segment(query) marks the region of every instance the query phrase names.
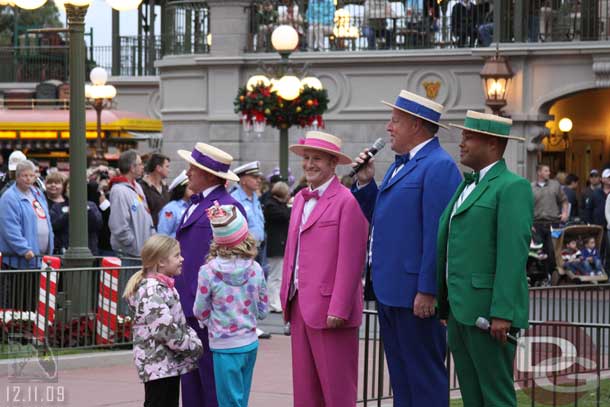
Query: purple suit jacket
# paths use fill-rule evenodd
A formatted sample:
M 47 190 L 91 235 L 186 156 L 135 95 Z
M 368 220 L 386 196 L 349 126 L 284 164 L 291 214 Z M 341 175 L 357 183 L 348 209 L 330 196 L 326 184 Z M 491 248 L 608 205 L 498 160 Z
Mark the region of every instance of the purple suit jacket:
M 175 278 L 175 286 L 179 293 L 183 310 L 187 318 L 193 317 L 193 308 L 197 287 L 197 280 L 199 269 L 205 262 L 213 236 L 211 226 L 205 210 L 213 205 L 214 201 L 218 201 L 222 205 L 234 205 L 246 216 L 245 212 L 241 204 L 230 195 L 222 185 L 213 191 L 202 201 L 185 223 L 184 219 L 190 207 L 185 211 L 176 234 L 176 238 L 179 242 L 183 258 L 182 273 Z

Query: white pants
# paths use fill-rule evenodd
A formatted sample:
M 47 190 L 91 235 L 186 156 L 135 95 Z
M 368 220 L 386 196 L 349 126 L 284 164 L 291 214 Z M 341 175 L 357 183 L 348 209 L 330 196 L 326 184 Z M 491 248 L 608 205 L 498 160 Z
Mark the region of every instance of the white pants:
M 268 271 L 267 282 L 269 305 L 271 311 L 276 311 L 281 312 L 282 310 L 280 298 L 280 292 L 282 280 L 283 257 L 268 257 L 268 263 L 269 269 Z
M 324 49 L 325 41 L 325 36 L 332 34 L 332 27 L 314 23 L 309 25 L 308 30 L 308 50 L 319 49 Z

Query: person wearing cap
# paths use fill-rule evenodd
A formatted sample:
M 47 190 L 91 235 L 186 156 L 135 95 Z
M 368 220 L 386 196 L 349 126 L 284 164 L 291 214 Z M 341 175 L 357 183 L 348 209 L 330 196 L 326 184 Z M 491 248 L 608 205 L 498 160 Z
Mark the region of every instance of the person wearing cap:
M 259 250 L 256 260 L 265 270 L 266 268 L 265 225 L 262 207 L 258 195 L 261 185 L 262 174 L 260 170 L 260 161 L 254 161 L 242 165 L 234 169 L 234 173 L 239 177 L 239 182 L 235 187 L 231 194 L 242 206 L 245 210 L 249 231 L 257 242 L 257 247 Z M 258 337 L 262 339 L 269 339 L 271 335 L 259 328 L 257 328 Z
M 197 278 L 200 267 L 204 264 L 213 238 L 212 229 L 206 211 L 216 200 L 221 205 L 234 205 L 245 216 L 245 209 L 227 191 L 225 187 L 226 181 L 239 181 L 238 176 L 229 170 L 234 157 L 219 149 L 206 143 L 197 143 L 192 151 L 178 150 L 178 155 L 189 164 L 186 173 L 189 187 L 193 192 L 176 233 L 176 238 L 179 242 L 184 259 L 181 275 L 175 278 L 175 286 L 178 291 L 187 322 L 197 333 L 204 347 L 204 353 L 198 361 L 198 369 L 181 376 L 183 407 L 205 407 L 218 406 L 215 384 L 212 355 L 209 347 L 207 327 L 201 328 L 192 311 L 197 289 Z
M 524 141 L 522 137 L 510 136 L 512 120 L 494 115 L 468 111 L 464 125 L 451 125 L 463 130 L 460 146 L 460 160 L 463 165 L 473 169 L 460 185 L 442 215 L 439 226 L 437 268 L 439 318 L 448 325 L 448 340 L 455 364 L 464 406 L 517 406 L 513 377 L 513 363 L 516 346 L 507 342 L 507 333 L 528 327 L 528 285 L 525 271 L 532 229 L 533 199 L 531 188 L 527 180 L 509 171 L 503 157 L 509 139 Z M 491 331 L 481 330 L 474 324 L 481 316 L 491 323 Z
M 15 175 L 16 168 L 18 163 L 27 160 L 27 158 L 24 153 L 18 150 L 14 150 L 9 156 L 8 165 L 8 173 L 4 174 L 0 180 L 0 196 L 2 196 L 7 189 L 14 184 L 16 176 Z
M 445 365 L 446 330 L 435 317 L 435 298 L 437 293 L 436 270 L 436 242 L 439 218 L 461 180 L 461 175 L 453 159 L 441 146 L 436 134 L 439 127 L 447 128 L 440 123 L 443 106 L 413 93 L 402 90 L 395 103 L 382 102 L 392 108 L 391 118 L 386 129 L 390 135 L 391 148 L 396 155 L 395 162 L 390 165 L 379 187 L 374 179 L 375 167 L 371 160 L 357 175 L 357 181 L 351 189 L 372 224 L 368 261 L 373 291 L 377 299 L 381 334 L 389 370 L 395 406 L 448 406 L 448 393 L 440 390 L 448 388 L 448 377 Z M 363 151 L 356 161 L 361 163 L 365 156 Z
M 192 192 L 188 185 L 188 179 L 184 169 L 172 182 L 169 186 L 170 201 L 159 211 L 159 221 L 157 227 L 157 232 L 175 238 L 176 232 L 183 215 L 188 206 Z
M 280 297 L 285 322 L 291 322 L 291 334 L 294 407 L 324 406 L 329 407 L 355 406 L 357 397 L 359 337 L 358 333 L 362 318 L 363 306 L 361 274 L 364 269 L 368 223 L 352 194 L 339 181 L 335 173 L 336 165 L 352 164 L 351 158 L 341 152 L 341 139 L 329 134 L 310 130 L 298 144 L 289 146 L 290 151 L 302 158 L 302 166 L 308 185 L 295 196 L 285 249 Z
M 235 168 L 233 172 L 239 177 L 239 183 L 231 194 L 243 207 L 246 211 L 249 230 L 256 241 L 259 247 L 263 244 L 265 237 L 264 217 L 261 205 L 257 193 L 260 188 L 262 174 L 260 170 L 260 161 L 254 161 Z
M 534 199 L 534 227 L 536 232 L 542 240 L 544 246 L 544 250 L 548 257 L 544 264 L 546 269 L 547 274 L 550 278 L 556 266 L 556 262 L 551 232 L 552 225 L 556 227 L 561 223 L 565 223 L 569 218 L 569 202 L 558 180 L 550 179 L 550 167 L 545 164 L 538 164 L 536 168 L 537 180 L 531 183 Z
M 600 224 L 599 221 L 603 221 L 605 217 L 600 215 L 604 210 L 600 208 L 605 208 L 605 196 L 603 193 L 599 193 L 602 189 L 600 172 L 596 169 L 592 169 L 589 174 L 587 185 L 581 196 L 581 203 L 580 214 L 583 222 L 591 224 Z

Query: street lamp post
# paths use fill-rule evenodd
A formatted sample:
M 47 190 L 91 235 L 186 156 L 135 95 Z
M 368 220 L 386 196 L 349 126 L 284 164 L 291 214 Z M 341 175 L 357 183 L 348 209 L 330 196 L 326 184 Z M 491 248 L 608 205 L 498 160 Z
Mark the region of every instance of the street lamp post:
M 108 74 L 102 67 L 95 67 L 90 74 L 90 79 L 92 84 L 85 87 L 85 95 L 96 112 L 97 125 L 96 126 L 97 134 L 95 159 L 100 163 L 103 159 L 103 154 L 101 128 L 101 116 L 102 110 L 110 108 L 114 97 L 116 96 L 116 88 L 111 85 L 106 85 Z
M 286 118 L 289 105 L 302 96 L 306 87 L 319 91 L 323 90 L 321 82 L 316 77 L 307 77 L 301 80 L 295 75 L 289 61 L 290 54 L 298 47 L 298 34 L 292 26 L 283 25 L 276 28 L 272 33 L 271 40 L 273 47 L 281 56 L 281 63 L 272 67 L 263 67 L 267 71 L 271 71 L 271 79 L 263 75 L 255 75 L 249 78 L 246 87 L 247 91 L 252 91 L 258 86 L 270 87 L 272 92 L 276 92 L 282 100 L 276 108 L 284 113 L 282 113 Z M 281 124 L 275 123 L 274 126 L 279 128 L 279 163 L 281 178 L 288 179 L 288 152 L 289 128 L 293 123 L 286 119 Z M 256 133 L 263 133 L 265 125 L 265 117 L 250 118 L 247 112 L 243 112 L 242 123 L 246 132 L 253 128 Z M 317 128 L 318 123 L 315 119 L 311 124 L 312 127 Z M 296 111 L 298 115 L 302 108 L 298 107 Z
M 86 156 L 86 140 L 85 136 L 86 124 L 85 99 L 85 63 L 86 57 L 84 37 L 84 30 L 85 18 L 89 6 L 94 0 L 61 0 L 56 3 L 65 7 L 68 24 L 69 38 L 69 45 L 70 105 L 69 109 L 70 121 L 70 136 L 69 141 L 70 159 L 70 186 L 69 197 L 70 201 L 69 224 L 69 246 L 64 255 L 64 266 L 69 267 L 86 267 L 91 265 L 93 258 L 88 246 Z M 65 278 L 67 295 L 72 304 L 72 310 L 78 314 L 82 314 L 88 311 L 87 306 L 91 301 L 92 292 L 86 288 L 82 293 L 81 282 L 92 283 L 88 277 L 82 278 L 72 273 L 72 278 Z M 143 0 L 106 0 L 109 5 L 118 10 L 136 9 Z M 31 10 L 37 9 L 43 6 L 47 0 L 14 0 L 15 5 L 20 8 Z

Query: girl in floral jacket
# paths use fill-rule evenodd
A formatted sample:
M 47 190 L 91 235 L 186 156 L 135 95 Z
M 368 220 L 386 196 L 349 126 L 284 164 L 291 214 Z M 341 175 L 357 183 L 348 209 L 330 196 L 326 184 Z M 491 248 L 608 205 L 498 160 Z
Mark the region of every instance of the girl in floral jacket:
M 128 300 L 133 317 L 133 347 L 135 364 L 145 388 L 145 407 L 179 407 L 179 393 L 180 375 L 195 369 L 197 360 L 203 352 L 202 344 L 193 329 L 188 326 L 182 310 L 178 293 L 174 287 L 173 277 L 180 274 L 183 260 L 178 241 L 165 235 L 154 235 L 145 242 L 141 254 L 143 268 L 131 277 L 127 285 L 123 296 Z
M 212 228 L 214 239 L 205 265 L 200 268 L 198 279 L 198 287 L 193 312 L 200 322 L 208 327 L 209 342 L 213 357 L 215 382 L 219 407 L 232 406 L 247 406 L 258 345 L 258 340 L 256 332 L 257 319 L 263 319 L 268 314 L 268 301 L 264 276 L 261 267 L 254 259 L 257 255 L 256 242 L 248 232 L 248 222 L 234 205 L 220 205 L 216 201 L 214 206 L 207 210 Z

